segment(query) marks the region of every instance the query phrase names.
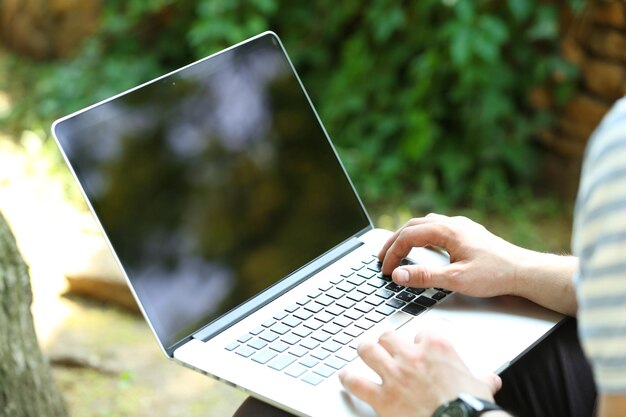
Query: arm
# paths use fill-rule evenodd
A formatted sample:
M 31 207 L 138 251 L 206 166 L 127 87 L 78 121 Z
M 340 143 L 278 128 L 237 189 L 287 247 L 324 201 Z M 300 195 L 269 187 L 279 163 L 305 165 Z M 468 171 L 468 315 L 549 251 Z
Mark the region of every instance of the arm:
M 396 283 L 416 287 L 441 287 L 472 296 L 487 297 L 502 295 L 514 295 L 524 297 L 545 307 L 570 315 L 575 315 L 577 308 L 576 298 L 572 278 L 578 264 L 577 258 L 570 256 L 560 256 L 531 251 L 512 244 L 494 235 L 482 226 L 464 217 L 450 217 L 434 214 L 425 217 L 413 219 L 397 231 L 388 241 L 379 254 L 379 258 L 383 263 L 383 273 L 392 276 Z M 404 266 L 398 267 L 400 260 L 407 256 L 412 247 L 435 245 L 447 250 L 450 255 L 450 265 L 439 267 L 428 267 L 421 265 Z
M 626 410 L 626 394 L 617 395 L 613 395 L 601 394 L 599 400 L 598 417 L 619 417 L 624 415 L 624 410 Z

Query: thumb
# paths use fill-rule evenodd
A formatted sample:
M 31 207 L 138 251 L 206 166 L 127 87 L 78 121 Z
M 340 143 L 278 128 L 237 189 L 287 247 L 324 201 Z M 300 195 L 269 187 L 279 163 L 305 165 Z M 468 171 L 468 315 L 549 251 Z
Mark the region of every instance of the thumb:
M 493 395 L 494 395 L 501 389 L 502 385 L 502 381 L 500 377 L 496 374 L 490 374 L 480 377 L 479 379 L 485 383 L 488 387 L 492 394 Z
M 450 277 L 451 273 L 450 266 L 436 266 L 414 265 L 409 265 L 396 268 L 391 275 L 394 282 L 400 285 L 421 288 L 444 288 L 454 290 L 453 288 L 449 288 Z

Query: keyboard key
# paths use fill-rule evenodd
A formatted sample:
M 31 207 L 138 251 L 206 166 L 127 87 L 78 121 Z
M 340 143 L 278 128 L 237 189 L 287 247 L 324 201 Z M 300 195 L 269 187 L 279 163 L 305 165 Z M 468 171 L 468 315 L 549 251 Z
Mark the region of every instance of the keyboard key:
M 364 302 L 358 303 L 355 307 L 355 309 L 363 313 L 367 313 L 373 310 L 374 306 L 363 301 Z
M 355 326 L 356 326 L 364 330 L 368 330 L 372 327 L 374 326 L 374 322 L 371 321 L 364 318 L 362 318 L 355 322 Z
M 355 285 L 348 282 L 343 282 L 336 286 L 337 290 L 338 289 L 345 292 L 349 292 L 356 287 L 355 286 Z
M 301 338 L 296 336 L 293 334 L 287 334 L 282 337 L 281 340 L 291 345 L 293 345 L 297 343 L 301 340 Z
M 442 291 L 438 291 L 438 292 L 432 295 L 431 297 L 436 300 L 439 301 L 446 297 L 447 295 L 446 293 Z
M 344 295 L 346 293 L 336 288 L 333 288 L 326 292 L 326 295 L 332 298 L 337 299 L 342 298 Z
M 281 323 L 278 323 L 272 327 L 271 330 L 272 331 L 282 335 L 288 332 L 290 329 L 289 327 Z
M 347 278 L 353 275 L 354 275 L 354 271 L 350 270 L 348 270 L 340 274 L 342 277 Z
M 288 367 L 286 373 L 285 371 L 286 374 L 295 378 L 298 378 L 307 371 L 308 368 L 307 368 L 300 364 L 296 363 Z
M 416 295 L 418 295 L 422 294 L 425 290 L 425 288 L 417 288 L 407 287 L 406 290 L 407 291 L 412 293 Z
M 383 306 L 379 306 L 375 311 L 386 316 L 387 316 L 395 312 L 395 308 L 393 308 L 387 305 L 381 305 Z
M 326 312 L 331 314 L 335 316 L 339 316 L 345 312 L 345 309 L 340 307 L 336 305 L 332 305 L 326 309 Z
M 351 308 L 352 307 L 356 304 L 355 301 L 352 300 L 347 297 L 337 301 L 336 305 L 342 308 L 347 309 Z
M 249 347 L 244 345 L 245 346 L 241 346 L 234 352 L 242 356 L 247 358 L 249 357 L 256 352 L 255 350 Z
M 321 291 L 317 290 L 312 290 L 307 296 L 313 299 L 314 299 L 321 295 L 322 293 Z
M 319 290 L 324 291 L 324 292 L 327 291 L 333 287 L 332 284 L 328 283 L 325 283 L 319 286 Z
M 313 351 L 310 355 L 312 357 L 320 360 L 324 360 L 330 356 L 330 353 L 320 347 Z
M 302 323 L 302 320 L 299 319 L 293 316 L 286 317 L 288 318 L 283 319 L 282 323 L 292 328 L 297 326 Z
M 272 331 L 268 330 L 266 330 L 266 331 L 260 334 L 259 337 L 259 338 L 264 340 L 268 342 L 272 342 L 278 338 L 279 336 L 278 334 Z
M 259 327 L 257 327 L 251 331 L 249 332 L 253 335 L 257 335 L 261 333 L 266 329 L 260 325 Z
M 343 345 L 345 345 L 349 343 L 353 340 L 353 337 L 348 335 L 345 332 L 334 336 L 333 335 L 333 340 Z
M 323 326 L 322 330 L 334 335 L 338 333 L 342 330 L 342 327 L 339 326 L 331 323 L 327 323 L 327 324 Z
M 251 339 L 252 337 L 253 336 L 249 334 L 246 334 L 237 339 L 240 343 L 245 343 Z
M 403 290 L 405 288 L 392 282 L 385 287 L 385 288 L 394 292 L 399 292 Z
M 421 305 L 426 307 L 430 307 L 436 304 L 436 301 L 426 296 L 419 296 L 414 302 Z
M 355 326 L 356 325 L 351 325 L 351 326 L 345 329 L 344 332 L 344 333 L 355 338 L 363 334 L 364 330 L 360 328 Z
M 397 309 L 402 307 L 406 304 L 405 302 L 394 298 L 395 299 L 390 299 L 386 304 L 392 307 Z
M 272 319 L 270 319 L 261 324 L 263 325 L 261 326 L 268 328 L 272 326 L 276 323 L 276 320 Z
M 310 338 L 308 339 L 306 339 L 301 342 L 300 345 L 308 349 L 308 350 L 312 350 L 316 348 L 316 347 L 320 345 L 320 342 L 314 339 Z
M 335 369 L 335 370 L 339 370 L 345 366 L 348 362 L 344 360 L 337 357 L 333 357 L 325 361 L 325 365 Z
M 315 366 L 320 363 L 320 360 L 314 358 L 310 356 L 307 356 L 307 357 L 301 360 L 300 361 L 299 363 L 309 368 L 311 368 Z
M 365 316 L 365 318 L 376 323 L 377 323 L 383 320 L 386 316 L 383 315 L 374 311 L 371 312 Z
M 303 337 L 302 338 L 306 337 L 312 333 L 312 331 L 308 328 L 304 326 L 299 326 L 299 327 L 293 330 L 293 334 L 299 337 Z
M 365 302 L 374 306 L 378 306 L 384 303 L 385 301 L 384 299 L 374 295 L 371 295 L 365 299 Z
M 358 264 L 356 264 L 350 268 L 354 271 L 358 271 L 364 268 L 364 265 L 360 263 Z
M 343 278 L 341 276 L 338 276 L 331 278 L 329 281 L 331 284 L 336 285 L 343 281 Z
M 396 295 L 397 298 L 403 301 L 408 302 L 412 301 L 416 296 L 413 294 L 404 291 Z
M 350 347 L 345 347 L 336 353 L 337 357 L 349 362 L 357 358 L 358 354 L 356 350 Z
M 279 340 L 274 342 L 270 345 L 270 349 L 274 350 L 280 353 L 281 353 L 288 349 L 289 347 L 289 345 L 288 344 L 284 342 Z
M 352 284 L 356 286 L 358 286 L 362 285 L 365 281 L 365 279 L 357 276 L 356 275 L 347 279 L 347 282 Z
M 318 330 L 323 324 L 324 323 L 314 318 L 313 318 L 304 322 L 304 326 L 312 330 Z
M 361 260 L 362 263 L 367 265 L 372 263 L 378 260 L 376 259 L 378 258 L 370 257 L 372 258 L 368 258 Z
M 288 312 L 291 313 L 292 313 L 299 309 L 299 305 L 295 304 L 294 304 L 284 309 Z
M 278 371 L 282 370 L 298 359 L 295 356 L 287 354 L 283 355 L 281 355 L 272 360 L 268 365 L 269 367 Z
M 316 299 L 316 302 L 323 305 L 323 306 L 327 306 L 331 305 L 334 301 L 334 299 L 324 294 Z
M 309 303 L 312 300 L 309 298 L 304 298 L 298 301 L 297 302 L 298 305 L 303 306 Z
M 376 288 L 371 286 L 364 285 L 357 288 L 358 293 L 359 292 L 368 295 L 373 294 L 376 290 Z
M 312 303 L 310 303 L 310 304 L 304 307 L 304 309 L 314 313 L 318 313 L 320 311 L 324 308 L 324 306 L 316 302 Z
M 322 365 L 313 370 L 314 373 L 320 375 L 325 378 L 329 377 L 330 376 L 335 373 L 334 369 L 328 366 L 322 364 Z
M 313 316 L 313 313 L 309 311 L 302 309 L 301 310 L 294 313 L 293 316 L 297 318 L 302 320 L 306 320 Z
M 225 349 L 229 351 L 233 351 L 235 349 L 240 346 L 240 343 L 238 342 L 233 342 L 226 346 Z
M 410 303 L 403 307 L 402 310 L 403 311 L 415 316 L 426 310 L 426 308 L 418 304 L 412 303 Z
M 361 277 L 365 279 L 369 279 L 375 276 L 376 274 L 376 273 L 368 269 L 363 269 L 357 273 L 357 276 Z
M 315 386 L 324 381 L 324 377 L 321 376 L 314 373 L 309 373 L 302 378 L 302 382 L 303 381 Z
M 271 350 L 267 349 L 256 353 L 251 358 L 252 360 L 261 364 L 265 364 L 266 363 L 272 359 L 277 356 L 277 353 Z
M 367 283 L 367 284 L 375 287 L 376 288 L 380 288 L 386 285 L 387 284 L 384 280 L 377 278 L 371 278 Z
M 335 317 L 335 316 L 324 311 L 319 313 L 315 316 L 316 319 L 325 323 L 331 322 Z
M 352 292 L 347 295 L 347 298 L 356 302 L 359 302 L 363 300 L 366 296 L 356 290 L 353 290 Z
M 311 335 L 311 339 L 312 338 L 320 342 L 324 342 L 328 340 L 331 336 L 330 334 L 321 330 L 318 330 Z
M 296 357 L 301 357 L 305 355 L 309 352 L 309 350 L 301 346 L 292 346 L 289 350 L 288 352 L 293 355 L 298 356 Z
M 354 320 L 348 319 L 348 318 L 344 316 L 340 316 L 340 317 L 335 318 L 333 322 L 334 323 L 340 326 L 345 327 L 349 326 L 352 322 Z
M 350 310 L 345 313 L 344 312 L 344 316 L 354 321 L 355 320 L 356 320 L 363 316 L 363 313 L 359 311 L 355 310 Z
M 283 312 L 277 313 L 277 314 L 272 317 L 277 320 L 281 320 L 287 316 L 287 313 L 285 311 L 281 311 Z
M 376 291 L 375 295 L 384 299 L 388 299 L 391 298 L 394 294 L 394 292 L 384 288 L 382 288 L 377 291 Z
M 260 339 L 256 339 L 248 343 L 248 347 L 249 346 L 255 349 L 259 350 L 266 346 L 267 346 L 267 342 L 264 341 Z

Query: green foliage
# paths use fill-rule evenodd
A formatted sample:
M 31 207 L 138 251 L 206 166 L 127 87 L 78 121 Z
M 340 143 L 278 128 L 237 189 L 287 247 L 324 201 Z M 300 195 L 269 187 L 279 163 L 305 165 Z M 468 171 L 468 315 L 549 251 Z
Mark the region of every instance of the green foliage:
M 463 205 L 490 210 L 507 210 L 522 196 L 514 190 L 525 189 L 537 168 L 531 139 L 538 129 L 551 121 L 551 114 L 533 109 L 528 102 L 529 91 L 540 84 L 552 88 L 556 101 L 564 101 L 570 92 L 577 73 L 558 56 L 558 4 L 536 0 L 427 0 L 405 3 L 389 0 L 373 0 L 365 5 L 354 0 L 280 3 L 276 0 L 200 0 L 193 2 L 166 0 L 106 0 L 102 28 L 73 59 L 26 70 L 30 99 L 16 105 L 10 121 L 41 127 L 58 117 L 265 30 L 275 30 L 281 37 L 330 134 L 368 207 L 384 201 L 401 202 L 423 211 Z M 574 10 L 580 9 L 583 0 L 566 0 Z

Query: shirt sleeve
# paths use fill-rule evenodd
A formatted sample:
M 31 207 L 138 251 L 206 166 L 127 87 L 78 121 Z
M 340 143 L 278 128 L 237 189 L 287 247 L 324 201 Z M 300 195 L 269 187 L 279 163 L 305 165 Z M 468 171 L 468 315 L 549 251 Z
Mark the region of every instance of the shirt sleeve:
M 626 97 L 614 105 L 590 140 L 585 154 L 580 187 L 576 203 L 573 234 L 573 250 L 580 260 L 580 266 L 575 278 L 578 303 L 579 334 L 585 352 L 591 363 L 599 392 L 609 394 L 626 394 Z

